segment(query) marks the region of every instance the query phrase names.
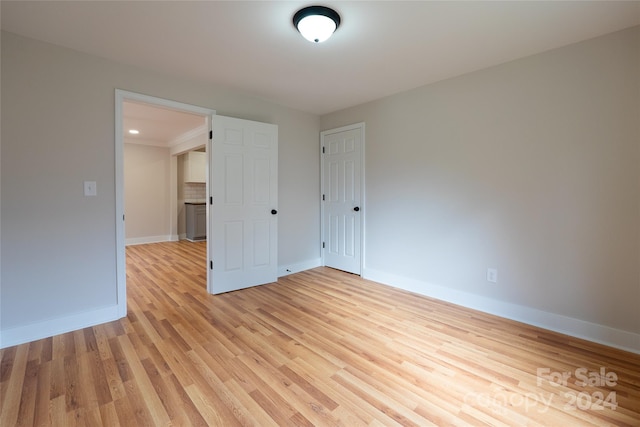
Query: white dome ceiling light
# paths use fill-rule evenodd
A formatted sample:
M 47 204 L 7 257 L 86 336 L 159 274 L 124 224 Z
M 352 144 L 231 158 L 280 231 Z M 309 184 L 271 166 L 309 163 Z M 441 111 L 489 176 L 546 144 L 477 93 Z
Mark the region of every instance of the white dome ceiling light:
M 297 30 L 301 33 L 303 37 L 312 42 L 317 43 L 327 40 L 339 26 L 341 20 L 339 14 L 332 9 L 322 6 L 309 6 L 298 11 L 293 17 L 293 23 Z

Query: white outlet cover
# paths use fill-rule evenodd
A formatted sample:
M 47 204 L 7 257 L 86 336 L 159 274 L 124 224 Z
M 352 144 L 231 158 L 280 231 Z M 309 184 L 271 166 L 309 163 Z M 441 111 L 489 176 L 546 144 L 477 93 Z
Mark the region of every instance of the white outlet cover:
M 95 181 L 84 181 L 84 195 L 87 196 L 97 196 L 97 185 Z
M 488 282 L 497 283 L 497 273 L 498 275 L 497 269 L 493 268 L 488 268 L 487 271 L 487 280 Z

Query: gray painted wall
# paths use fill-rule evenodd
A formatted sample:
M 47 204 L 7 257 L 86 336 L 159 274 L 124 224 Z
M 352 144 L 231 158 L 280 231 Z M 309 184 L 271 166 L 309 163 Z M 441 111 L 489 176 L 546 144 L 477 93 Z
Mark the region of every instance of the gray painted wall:
M 410 282 L 412 289 L 428 294 L 433 286 L 442 294 L 459 292 L 640 334 L 640 67 L 640 27 L 627 30 L 430 85 L 321 117 L 322 131 L 361 121 L 366 122 L 366 255 L 365 276 L 391 278 L 395 283 Z M 487 267 L 498 268 L 498 283 L 486 282 Z M 637 351 L 640 347 L 639 335 L 635 335 Z
M 359 122 L 366 122 L 366 217 L 365 276 L 389 278 L 396 284 L 428 295 L 435 288 L 469 296 L 474 300 L 510 304 L 518 310 L 554 314 L 555 318 L 584 321 L 573 332 L 585 325 L 603 326 L 605 332 L 628 332 L 640 347 L 640 140 L 640 28 L 631 29 L 487 69 L 320 117 L 281 107 L 234 90 L 199 84 L 123 65 L 6 33 L 2 33 L 1 272 L 2 331 L 115 304 L 114 88 L 118 88 L 215 109 L 220 114 L 279 125 L 279 266 L 314 264 L 319 258 L 319 131 Z M 98 181 L 98 198 L 82 196 L 82 180 Z M 489 284 L 485 278 L 487 267 L 498 268 L 498 284 Z
M 2 32 L 1 109 L 1 251 L 1 331 L 24 327 L 116 305 L 116 288 L 114 106 L 116 88 L 218 110 L 218 114 L 279 125 L 279 265 L 284 266 L 318 261 L 319 257 L 319 158 L 318 149 L 319 117 L 279 106 L 234 90 L 200 84 L 120 64 L 75 51 Z M 97 181 L 98 197 L 83 197 L 83 180 Z
M 124 143 L 124 187 L 126 224 L 125 231 L 125 236 L 127 240 L 164 236 L 166 240 L 170 240 L 171 231 L 170 216 L 170 164 L 171 158 L 168 148 L 126 143 Z

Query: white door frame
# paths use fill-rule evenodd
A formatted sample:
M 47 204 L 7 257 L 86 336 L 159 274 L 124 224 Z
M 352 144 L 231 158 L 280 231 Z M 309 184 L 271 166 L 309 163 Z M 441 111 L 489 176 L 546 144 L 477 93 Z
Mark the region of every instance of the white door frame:
M 128 91 L 116 89 L 115 94 L 115 210 L 116 236 L 116 275 L 117 297 L 117 311 L 119 317 L 125 317 L 127 313 L 126 288 L 126 265 L 125 242 L 124 199 L 124 140 L 123 117 L 123 102 L 128 101 L 141 102 L 174 110 L 206 116 L 210 126 L 210 117 L 216 114 L 215 110 L 175 101 Z M 172 201 L 172 209 L 176 209 L 175 201 Z M 207 182 L 207 194 L 209 194 L 209 183 Z M 173 174 L 176 169 L 172 167 L 171 174 Z M 207 217 L 209 208 L 207 204 Z M 209 229 L 206 234 L 209 235 Z M 209 253 L 206 258 L 209 259 Z M 206 273 L 209 274 L 209 268 Z
M 335 133 L 357 129 L 361 129 L 361 136 L 362 136 L 360 161 L 361 165 L 360 170 L 360 192 L 361 198 L 360 207 L 361 211 L 360 232 L 360 275 L 363 275 L 365 264 L 365 221 L 366 217 L 365 194 L 365 122 L 360 122 L 354 124 L 324 131 L 320 133 L 320 156 L 321 162 L 320 166 L 321 174 L 321 186 L 320 190 L 321 208 L 321 236 L 320 240 L 321 250 L 321 257 L 322 265 L 325 266 L 325 252 L 323 247 L 323 243 L 325 234 L 325 211 L 322 197 L 325 193 L 324 155 L 323 151 L 325 144 L 325 135 Z

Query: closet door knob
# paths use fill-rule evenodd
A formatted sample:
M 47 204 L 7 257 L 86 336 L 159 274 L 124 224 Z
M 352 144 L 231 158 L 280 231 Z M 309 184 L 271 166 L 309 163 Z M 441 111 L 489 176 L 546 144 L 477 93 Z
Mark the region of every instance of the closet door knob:
M 272 215 L 276 215 L 277 214 L 277 210 L 273 209 L 272 208 L 271 213 Z
M 361 209 L 358 207 L 354 207 L 353 211 L 354 210 L 356 212 L 357 212 Z

